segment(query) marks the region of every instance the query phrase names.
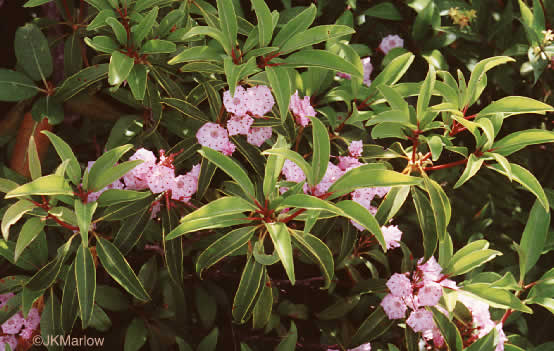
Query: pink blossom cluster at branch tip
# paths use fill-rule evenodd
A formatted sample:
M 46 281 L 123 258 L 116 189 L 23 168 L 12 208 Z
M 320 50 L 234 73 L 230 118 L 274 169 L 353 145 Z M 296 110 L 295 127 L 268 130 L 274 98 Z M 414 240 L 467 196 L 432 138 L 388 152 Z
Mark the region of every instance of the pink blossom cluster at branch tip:
M 389 51 L 395 48 L 402 47 L 404 46 L 404 41 L 400 36 L 396 35 L 389 35 L 385 37 L 384 37 L 379 45 L 379 49 L 386 55 Z
M 306 96 L 302 99 L 299 98 L 298 90 L 290 97 L 289 108 L 295 117 L 296 123 L 304 127 L 308 125 L 310 121 L 308 117 L 315 117 L 316 112 L 311 104 L 310 100 L 310 96 Z
M 367 86 L 369 87 L 371 85 L 371 81 L 370 77 L 373 70 L 373 66 L 371 63 L 371 59 L 370 57 L 366 57 L 362 59 L 361 60 L 363 67 L 363 83 Z M 338 77 L 350 80 L 351 79 L 351 75 L 346 73 L 340 72 L 336 74 Z
M 171 199 L 183 202 L 188 202 L 197 190 L 198 179 L 200 171 L 200 164 L 194 165 L 191 171 L 183 175 L 175 176 L 175 172 L 173 164 L 173 156 L 166 156 L 162 149 L 160 152 L 159 162 L 152 151 L 140 147 L 128 160 L 142 160 L 143 162 L 125 174 L 122 178 L 115 181 L 100 191 L 88 194 L 88 202 L 96 201 L 103 192 L 109 189 L 143 190 L 148 189 L 155 194 L 167 191 L 171 191 Z M 155 203 L 152 209 L 152 217 L 154 217 L 159 210 L 161 204 Z M 88 170 L 94 164 L 94 160 L 88 163 Z
M 246 89 L 240 85 L 236 87 L 232 97 L 229 90 L 223 93 L 223 103 L 226 111 L 232 114 L 226 123 L 227 130 L 213 123 L 208 123 L 200 129 L 204 129 L 214 131 L 217 126 L 226 133 L 220 131 L 216 132 L 217 135 L 211 138 L 208 132 L 199 132 L 200 136 L 197 132 L 197 138 L 200 144 L 214 149 L 230 156 L 235 150 L 234 144 L 229 141 L 228 136 L 243 135 L 247 136 L 247 142 L 259 147 L 272 136 L 272 127 L 252 127 L 255 118 L 261 118 L 273 108 L 275 101 L 269 88 L 263 85 L 260 85 Z
M 5 344 L 10 345 L 11 349 L 15 350 L 18 344 L 18 337 L 24 340 L 28 340 L 38 332 L 38 328 L 40 323 L 41 317 L 37 308 L 32 307 L 29 311 L 26 318 L 23 316 L 22 312 L 17 312 L 1 325 L 2 333 L 0 337 L 0 349 L 3 349 Z M 0 309 L 5 308 L 5 304 L 15 295 L 12 293 L 8 293 L 0 295 Z

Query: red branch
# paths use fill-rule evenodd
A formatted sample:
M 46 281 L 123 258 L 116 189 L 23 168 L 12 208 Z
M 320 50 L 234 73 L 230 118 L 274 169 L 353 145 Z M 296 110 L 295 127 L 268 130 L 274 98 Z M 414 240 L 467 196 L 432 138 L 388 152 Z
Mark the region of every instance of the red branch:
M 465 164 L 469 161 L 467 159 L 463 159 L 461 160 L 445 164 L 435 166 L 427 167 L 423 168 L 424 171 L 427 171 L 436 170 L 454 167 L 460 165 Z

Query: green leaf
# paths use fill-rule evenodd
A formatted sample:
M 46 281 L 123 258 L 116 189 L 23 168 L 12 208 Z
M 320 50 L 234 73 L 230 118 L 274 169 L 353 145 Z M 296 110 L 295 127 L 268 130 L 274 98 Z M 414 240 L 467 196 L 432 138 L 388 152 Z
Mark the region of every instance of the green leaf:
M 291 324 L 290 329 L 286 335 L 277 346 L 274 351 L 288 351 L 295 350 L 296 348 L 298 338 L 298 334 L 297 329 L 295 323 L 291 319 Z
M 66 180 L 61 176 L 53 174 L 38 178 L 29 183 L 20 186 L 6 194 L 5 198 L 23 197 L 29 195 L 66 195 L 73 196 L 73 190 Z
M 350 27 L 342 25 L 320 25 L 301 32 L 297 33 L 285 42 L 281 47 L 279 51 L 280 53 L 285 54 L 313 45 L 326 41 L 348 35 L 353 34 L 355 31 Z
M 451 210 L 449 200 L 441 186 L 433 180 L 428 177 L 429 176 L 424 175 L 424 183 L 426 191 L 429 193 L 430 199 L 430 203 L 433 210 L 438 237 L 440 241 L 444 240 L 447 231 L 447 227 L 450 221 L 451 214 Z
M 389 222 L 389 221 L 400 209 L 403 205 L 410 191 L 410 186 L 399 186 L 395 187 L 392 187 L 385 197 L 381 203 L 375 216 L 376 219 L 380 225 L 383 225 Z
M 148 75 L 148 70 L 146 65 L 140 64 L 136 64 L 138 65 L 134 65 L 127 78 L 127 82 L 130 88 L 134 98 L 138 100 L 143 100 L 145 95 Z
M 503 156 L 508 156 L 515 152 L 516 152 L 529 145 L 531 145 L 554 142 L 554 132 L 541 129 L 529 129 L 520 131 L 510 134 L 494 143 L 492 147 L 495 153 L 497 153 Z
M 362 79 L 363 78 L 362 73 L 356 66 L 342 58 L 328 51 L 312 49 L 307 49 L 292 54 L 283 61 L 285 67 L 299 68 L 300 67 L 317 67 L 339 72 L 348 73 L 354 77 Z
M 98 284 L 96 290 L 95 303 L 101 307 L 108 310 L 113 311 L 124 311 L 130 308 L 131 304 L 130 304 L 128 296 L 124 294 L 121 290 L 111 286 Z
M 462 174 L 456 183 L 453 188 L 455 189 L 461 186 L 477 173 L 481 167 L 485 159 L 479 158 L 473 154 L 471 154 L 469 158 L 463 173 Z
M 218 41 L 228 55 L 231 55 L 231 51 L 232 49 L 229 45 L 225 38 L 223 33 L 218 29 L 212 27 L 204 26 L 195 26 L 187 32 L 184 36 L 179 39 L 182 41 L 186 41 L 197 36 L 208 36 Z M 169 61 L 172 63 L 176 63 L 178 62 Z
M 435 135 L 428 139 L 427 140 L 432 156 L 432 161 L 436 161 L 439 159 L 443 149 L 443 144 L 442 140 L 439 136 Z
M 312 123 L 313 145 L 312 170 L 314 183 L 317 184 L 323 179 L 327 169 L 330 157 L 330 143 L 328 131 L 325 125 L 316 117 L 309 117 Z
M 440 311 L 434 307 L 430 307 L 433 314 L 433 318 L 436 324 L 445 340 L 446 345 L 447 343 L 448 350 L 455 351 L 463 351 L 463 343 L 462 338 L 455 324 L 445 315 Z
M 382 3 L 375 5 L 370 8 L 364 12 L 364 14 L 371 17 L 383 19 L 387 20 L 400 21 L 403 19 L 400 13 L 392 3 Z
M 182 51 L 177 55 L 167 62 L 171 65 L 184 62 L 195 61 L 223 61 L 222 56 L 224 53 L 221 51 L 211 47 L 207 46 L 197 46 L 190 48 L 188 48 Z
M 471 296 L 487 303 L 492 307 L 506 309 L 510 308 L 514 310 L 521 311 L 527 313 L 533 313 L 532 309 L 523 304 L 519 299 L 507 290 L 491 287 L 489 283 L 476 283 L 465 285 L 458 293 L 469 292 Z
M 124 257 L 114 244 L 104 239 L 98 237 L 97 242 L 97 253 L 101 263 L 111 277 L 123 287 L 127 291 L 141 301 L 146 301 L 150 300 L 150 297 Z
M 281 222 L 275 223 L 265 223 L 265 226 L 269 233 L 276 251 L 277 251 L 282 264 L 291 283 L 294 287 L 295 281 L 294 264 L 293 257 L 291 239 L 291 235 L 288 230 L 286 224 Z
M 237 38 L 238 27 L 237 18 L 235 13 L 235 9 L 232 1 L 224 0 L 217 0 L 218 15 L 220 19 L 222 32 L 226 35 L 228 41 L 230 46 L 234 48 Z
M 526 259 L 525 260 L 524 271 L 520 272 L 520 280 L 523 281 L 526 273 L 532 268 L 533 268 L 539 259 L 546 243 L 550 226 L 550 212 L 547 212 L 542 206 L 538 200 L 536 200 L 531 210 L 520 242 L 520 246 L 525 255 Z
M 233 301 L 232 314 L 233 318 L 236 322 L 243 323 L 249 318 L 249 314 L 255 306 L 256 298 L 262 289 L 265 282 L 265 277 L 266 271 L 265 266 L 256 262 L 252 255 L 247 261 L 241 276 L 240 282 Z
M 18 28 L 16 32 L 14 41 L 15 53 L 18 63 L 32 79 L 36 81 L 40 80 L 44 80 L 52 74 L 53 68 L 53 64 L 51 52 L 46 38 L 38 26 L 28 23 L 26 25 Z
M 390 320 L 385 313 L 381 306 L 379 306 L 368 316 L 360 326 L 350 341 L 350 345 L 354 346 L 362 344 L 372 340 L 383 334 L 395 323 L 394 320 Z
M 512 174 L 512 179 L 519 183 L 525 188 L 536 196 L 547 211 L 549 210 L 549 202 L 543 189 L 541 185 L 532 173 L 531 173 L 526 169 L 516 164 L 510 163 Z M 507 176 L 508 175 L 502 166 L 498 164 L 494 164 L 487 167 Z
M 292 95 L 290 77 L 286 69 L 277 67 L 266 66 L 265 71 L 266 73 L 276 99 L 279 108 L 281 120 L 283 122 L 285 121 L 288 113 L 289 106 L 290 100 L 290 96 Z
M 436 74 L 435 69 L 433 65 L 429 65 L 428 73 L 421 87 L 417 103 L 417 120 L 420 121 L 423 119 L 424 115 L 428 108 L 430 99 L 433 91 L 436 79 Z
M 382 169 L 381 165 L 377 164 L 367 164 L 348 171 L 331 186 L 328 191 L 333 193 L 330 198 L 331 199 L 347 194 L 358 188 L 369 187 L 381 187 L 405 185 L 416 185 L 422 182 L 422 178 L 412 177 L 393 171 Z
M 148 205 L 139 210 L 132 216 L 125 219 L 115 237 L 113 243 L 124 255 L 129 253 L 141 238 L 141 237 L 151 218 L 151 213 L 150 209 L 151 205 Z
M 273 34 L 273 19 L 269 8 L 264 0 L 251 0 L 252 6 L 256 14 L 258 25 L 257 24 L 259 40 L 259 45 L 261 48 L 267 46 L 270 42 L 272 38 Z
M 152 30 L 153 27 L 156 22 L 157 15 L 159 10 L 157 6 L 155 6 L 144 16 L 137 26 L 135 31 L 133 33 L 133 40 L 136 46 L 140 47 L 142 42 Z
M 88 191 L 97 191 L 102 189 L 112 183 L 116 180 L 120 178 L 140 164 L 145 161 L 139 160 L 135 160 L 133 161 L 127 161 L 112 167 L 103 170 L 103 173 L 95 177 L 89 176 L 89 180 Z M 91 172 L 92 175 L 92 169 Z
M 30 201 L 25 199 L 22 199 L 9 206 L 7 210 L 4 212 L 1 223 L 1 228 L 4 240 L 8 241 L 9 235 L 9 230 L 12 225 L 16 223 L 21 219 L 24 214 L 30 211 L 37 206 Z
M 212 122 L 202 111 L 192 104 L 184 100 L 179 99 L 175 98 L 164 98 L 162 101 L 163 104 L 173 108 L 188 117 L 199 121 L 206 122 Z
M 202 339 L 198 346 L 197 351 L 215 351 L 217 346 L 218 338 L 219 334 L 219 330 L 216 326 L 207 336 Z
M 76 275 L 71 272 L 75 272 L 74 262 L 70 267 L 63 286 L 63 292 L 61 304 L 61 321 L 62 329 L 66 332 L 70 331 L 73 327 L 77 317 L 79 314 L 79 309 L 78 294 L 76 284 Z
M 333 256 L 329 248 L 318 238 L 308 233 L 305 233 L 301 231 L 292 231 L 292 239 L 294 246 L 300 250 L 303 254 L 314 262 L 319 265 L 322 275 L 325 280 L 325 284 L 320 289 L 328 289 L 331 285 L 334 274 L 334 263 Z
M 76 282 L 80 312 L 80 316 L 82 323 L 82 328 L 86 329 L 89 324 L 93 312 L 96 287 L 96 269 L 92 255 L 84 240 L 77 251 L 75 262 L 75 271 L 74 271 Z
M 302 156 L 296 152 L 293 151 L 286 148 L 278 148 L 274 149 L 265 150 L 262 154 L 267 155 L 274 155 L 283 157 L 293 162 L 300 167 L 306 176 L 308 185 L 313 186 L 317 184 L 313 178 L 312 168 L 308 162 L 306 162 Z
M 90 229 L 91 221 L 98 204 L 97 202 L 87 203 L 86 204 L 82 203 L 80 199 L 75 199 L 74 206 L 77 217 L 77 222 L 79 227 L 82 240 L 83 243 L 88 243 L 88 233 Z
M 19 184 L 9 179 L 1 178 L 0 179 L 0 192 L 7 193 L 12 190 L 18 187 L 20 185 Z
M 360 301 L 360 295 L 356 295 L 337 299 L 337 301 L 330 305 L 322 311 L 316 314 L 318 319 L 327 320 L 331 320 L 340 318 L 344 316 L 356 307 Z
M 313 22 L 316 16 L 317 10 L 315 4 L 310 4 L 310 6 L 305 9 L 293 18 L 286 23 L 275 37 L 273 41 L 273 45 L 279 47 L 283 46 L 286 43 L 295 35 L 298 33 L 304 32 Z
M 497 333 L 497 332 L 496 328 L 492 328 L 492 329 L 489 333 L 484 336 L 481 337 L 473 343 L 468 347 L 464 350 L 471 351 L 486 351 L 491 350 L 495 348 L 495 340 Z
M 107 179 L 113 177 L 113 171 L 108 178 L 104 174 L 110 171 L 122 156 L 132 148 L 132 144 L 127 144 L 111 149 L 100 156 L 95 162 L 90 169 L 87 183 L 83 181 L 84 188 L 91 191 L 98 191 L 112 182 L 117 178 L 112 179 L 109 183 L 103 184 Z
M 415 58 L 415 57 L 412 53 L 408 52 L 397 57 L 390 62 L 384 69 L 372 82 L 370 88 L 370 92 L 376 92 L 378 87 L 382 85 L 387 85 L 391 86 L 395 84 L 405 73 L 408 69 Z
M 62 266 L 66 256 L 70 249 L 75 235 L 72 235 L 69 239 L 65 244 L 58 248 L 58 252 L 57 257 L 53 260 L 49 262 L 44 266 L 28 280 L 25 286 L 32 290 L 39 291 L 44 290 L 50 287 L 54 282 L 60 273 Z
M 251 226 L 247 226 L 231 231 L 220 238 L 213 243 L 200 254 L 196 262 L 196 270 L 201 276 L 202 271 L 212 266 L 227 256 L 231 255 L 249 242 L 255 231 L 255 227 Z
M 86 28 L 89 31 L 96 31 L 101 28 L 107 26 L 106 19 L 110 17 L 114 17 L 113 18 L 117 17 L 117 15 L 115 11 L 111 8 L 107 8 L 99 11 L 97 15 L 92 20 L 88 25 Z M 86 42 L 86 37 L 85 40 Z
M 54 96 L 60 100 L 64 101 L 69 99 L 90 86 L 105 78 L 108 74 L 109 64 L 99 64 L 97 65 L 92 65 L 65 79 L 61 85 L 57 88 Z
M 275 193 L 277 180 L 281 172 L 285 159 L 283 156 L 275 155 L 270 155 L 267 160 L 265 168 L 263 184 L 263 191 L 265 198 L 270 198 L 271 195 Z M 277 140 L 273 147 L 277 149 L 283 148 L 287 148 L 290 146 L 286 143 L 286 139 L 282 135 L 278 135 Z
M 134 59 L 118 51 L 114 51 L 111 56 L 109 66 L 108 79 L 109 85 L 118 85 L 127 79 L 134 65 Z
M 49 297 L 46 301 L 41 317 L 40 330 L 42 338 L 41 340 L 48 340 L 54 335 L 63 335 L 61 324 L 61 306 L 59 302 L 52 289 L 51 288 Z M 62 346 L 52 344 L 48 348 L 49 351 L 59 350 L 63 350 Z
M 38 88 L 33 81 L 23 74 L 19 72 L 0 68 L 0 101 L 7 101 L 9 102 L 25 100 L 35 96 L 38 92 Z
M 172 53 L 176 51 L 176 44 L 170 41 L 158 39 L 152 39 L 143 44 L 140 50 L 140 54 L 149 54 Z
M 64 72 L 65 76 L 69 76 L 73 74 L 78 72 L 83 66 L 83 58 L 81 48 L 81 39 L 79 35 L 79 31 L 74 31 L 72 35 L 67 38 L 64 45 Z
M 113 17 L 108 17 L 105 21 L 111 28 L 117 40 L 121 45 L 126 47 L 127 46 L 131 44 L 126 41 L 128 40 L 127 33 L 126 29 L 120 21 Z
M 55 125 L 63 122 L 64 118 L 64 110 L 63 105 L 54 98 L 47 96 L 42 96 L 34 102 L 31 112 L 33 119 L 37 122 L 43 121 L 41 120 L 47 117 L 49 125 Z
M 499 251 L 488 249 L 489 243 L 485 240 L 477 240 L 466 245 L 455 253 L 450 260 L 448 266 L 444 268 L 443 273 L 452 276 L 463 274 L 468 272 L 476 268 L 493 259 L 498 256 L 503 254 Z
M 235 180 L 244 191 L 245 193 L 253 198 L 255 194 L 254 186 L 248 175 L 244 169 L 236 161 L 231 158 L 220 153 L 210 148 L 204 147 L 199 151 L 202 156 L 219 167 L 226 173 L 234 180 Z
M 197 210 L 185 216 L 181 220 L 181 224 L 175 228 L 166 236 L 165 240 L 170 240 L 184 234 L 195 231 L 223 227 L 245 223 L 244 216 L 240 213 L 248 211 L 253 211 L 257 209 L 255 206 L 241 198 L 237 197 L 222 197 L 203 206 Z
M 224 69 L 228 84 L 230 92 L 233 96 L 238 82 L 253 70 L 258 70 L 256 64 L 256 57 L 251 57 L 247 62 L 240 65 L 236 65 L 231 57 L 226 57 L 224 60 Z
M 78 162 L 70 146 L 62 139 L 53 133 L 46 131 L 40 132 L 45 135 L 49 138 L 50 142 L 54 147 L 62 162 L 66 160 L 69 160 L 67 167 L 67 173 L 72 183 L 76 185 L 80 184 L 81 170 Z
M 124 351 L 139 351 L 146 342 L 148 338 L 148 330 L 142 318 L 134 318 L 131 322 L 127 328 L 125 336 Z
M 34 7 L 43 5 L 48 3 L 54 0 L 29 0 L 22 6 L 27 8 L 30 7 Z
M 344 216 L 349 218 L 355 221 L 360 224 L 365 228 L 369 230 L 377 239 L 383 250 L 383 251 L 387 251 L 387 246 L 379 224 L 373 215 L 364 207 L 356 202 L 349 200 L 344 200 L 336 204 L 337 207 L 344 211 Z
M 273 301 L 273 295 L 272 291 L 271 282 L 269 278 L 266 273 L 265 284 L 263 284 L 259 297 L 253 310 L 253 329 L 263 328 L 269 321 L 271 316 Z
M 416 211 L 420 227 L 422 231 L 423 237 L 424 257 L 424 261 L 430 258 L 434 253 L 437 247 L 438 238 L 434 216 L 430 201 L 423 193 L 423 192 L 415 187 L 411 189 L 412 196 Z
M 485 116 L 503 112 L 505 118 L 513 115 L 530 113 L 543 114 L 554 110 L 552 106 L 530 98 L 522 96 L 508 96 L 492 103 L 480 111 L 477 115 L 477 117 Z
M 465 107 L 470 106 L 478 99 L 480 94 L 483 90 L 477 89 L 482 80 L 486 80 L 486 72 L 491 69 L 501 64 L 516 61 L 512 58 L 507 56 L 495 56 L 483 60 L 476 64 L 472 72 L 471 76 L 464 94 L 463 105 Z
M 17 261 L 22 252 L 27 248 L 27 246 L 33 242 L 39 234 L 44 228 L 45 222 L 38 217 L 32 217 L 25 222 L 19 234 L 16 244 L 14 255 L 14 261 Z

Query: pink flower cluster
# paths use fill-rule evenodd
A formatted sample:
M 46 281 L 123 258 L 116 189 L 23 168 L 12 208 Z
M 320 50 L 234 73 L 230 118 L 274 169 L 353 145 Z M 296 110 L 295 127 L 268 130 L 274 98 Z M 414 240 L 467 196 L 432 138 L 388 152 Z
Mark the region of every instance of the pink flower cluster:
M 371 59 L 370 57 L 366 57 L 362 59 L 361 60 L 363 67 L 363 82 L 366 86 L 370 86 L 371 85 L 371 81 L 370 77 L 373 70 L 373 66 L 371 63 Z M 350 80 L 351 79 L 351 75 L 346 73 L 340 72 L 336 74 L 339 77 Z
M 370 343 L 366 343 L 358 346 L 352 349 L 348 349 L 348 351 L 371 351 L 371 347 Z M 340 350 L 333 349 L 329 349 L 326 351 L 338 351 Z
M 11 317 L 1 325 L 2 333 L 0 337 L 0 349 L 4 349 L 4 345 L 6 344 L 10 345 L 11 349 L 15 350 L 18 344 L 18 336 L 24 340 L 29 340 L 37 332 L 41 317 L 38 310 L 34 307 L 29 310 L 28 316 L 24 319 L 22 312 L 18 312 Z M 8 293 L 0 295 L 0 309 L 4 308 L 5 304 L 15 295 L 12 293 Z
M 385 55 L 391 50 L 398 47 L 403 47 L 404 43 L 404 41 L 400 36 L 396 35 L 389 35 L 385 37 L 384 37 L 381 42 L 379 46 L 379 48 Z
M 310 100 L 310 96 L 305 96 L 301 100 L 297 91 L 290 97 L 289 108 L 295 117 L 296 123 L 304 127 L 308 125 L 310 121 L 308 117 L 315 117 L 316 112 L 311 104 Z
M 194 165 L 191 171 L 183 175 L 175 176 L 175 172 L 173 164 L 173 155 L 166 156 L 163 150 L 160 150 L 159 162 L 153 152 L 143 148 L 139 148 L 128 160 L 142 160 L 143 162 L 124 175 L 122 178 L 123 182 L 119 179 L 98 192 L 88 194 L 88 202 L 96 201 L 103 192 L 109 189 L 143 190 L 148 189 L 155 194 L 167 191 L 171 191 L 171 199 L 183 202 L 188 202 L 197 190 L 198 179 L 200 171 L 200 164 Z M 92 167 L 95 161 L 89 162 L 88 168 Z M 155 215 L 155 211 L 153 211 L 153 216 Z
M 237 135 L 246 135 L 248 143 L 259 147 L 272 136 L 272 127 L 252 127 L 255 118 L 261 118 L 271 110 L 275 102 L 270 90 L 267 86 L 260 85 L 246 89 L 241 86 L 237 86 L 233 95 L 228 91 L 223 92 L 223 103 L 226 110 L 231 116 L 227 122 L 226 129 L 215 123 L 207 123 L 199 129 L 196 135 L 199 144 L 213 149 L 219 151 L 228 156 L 232 155 L 236 147 L 229 139 L 230 136 Z

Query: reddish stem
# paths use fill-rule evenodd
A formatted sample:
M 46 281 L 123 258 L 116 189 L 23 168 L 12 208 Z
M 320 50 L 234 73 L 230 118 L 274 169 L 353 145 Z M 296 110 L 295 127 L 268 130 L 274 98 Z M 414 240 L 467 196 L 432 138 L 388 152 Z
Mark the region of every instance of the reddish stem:
M 79 227 L 73 226 L 60 220 L 60 219 L 50 214 L 45 218 L 49 219 L 52 219 L 60 225 L 70 230 L 74 231 L 78 231 L 79 229 Z
M 445 164 L 435 166 L 427 167 L 423 168 L 424 171 L 427 171 L 436 170 L 454 167 L 459 165 L 466 164 L 468 160 L 467 159 L 463 159 L 461 160 Z
M 62 0 L 62 1 L 64 8 L 67 17 L 69 22 L 71 22 L 72 25 L 74 23 L 72 15 L 70 11 L 67 3 L 66 0 Z

